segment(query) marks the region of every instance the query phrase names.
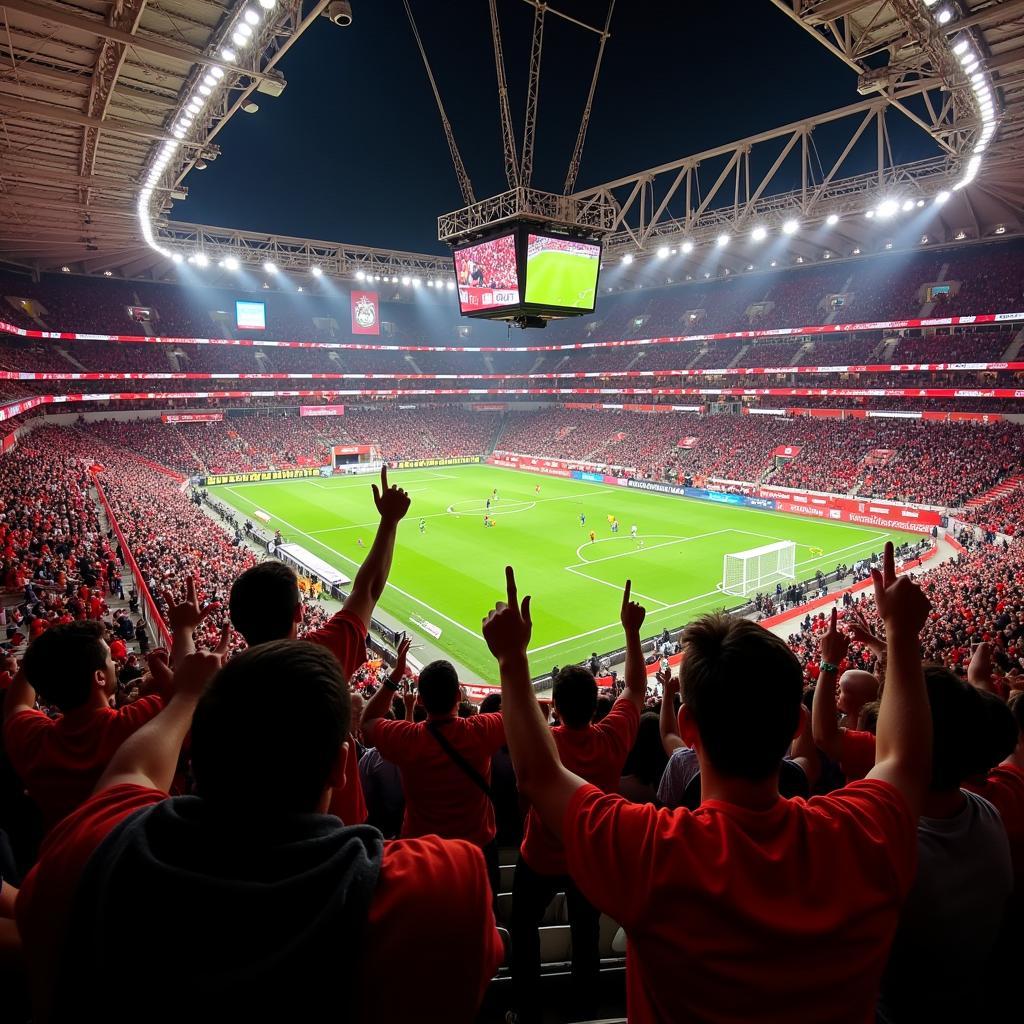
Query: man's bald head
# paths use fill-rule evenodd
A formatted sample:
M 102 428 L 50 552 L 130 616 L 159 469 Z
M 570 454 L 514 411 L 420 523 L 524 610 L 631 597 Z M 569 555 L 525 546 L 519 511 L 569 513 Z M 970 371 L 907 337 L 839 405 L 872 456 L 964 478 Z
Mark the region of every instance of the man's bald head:
M 873 674 L 863 670 L 849 670 L 844 672 L 839 681 L 839 696 L 837 704 L 838 709 L 855 723 L 863 705 L 878 699 L 879 684 L 877 679 Z

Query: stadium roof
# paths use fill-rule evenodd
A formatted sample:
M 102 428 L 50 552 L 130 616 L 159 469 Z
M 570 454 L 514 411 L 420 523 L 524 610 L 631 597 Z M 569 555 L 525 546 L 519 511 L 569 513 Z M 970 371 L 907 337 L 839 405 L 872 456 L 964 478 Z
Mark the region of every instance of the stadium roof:
M 127 277 L 166 276 L 173 268 L 169 253 L 184 254 L 200 240 L 212 259 L 236 252 L 241 260 L 269 259 L 297 267 L 315 262 L 344 277 L 369 260 L 393 270 L 443 270 L 445 261 L 432 256 L 170 222 L 166 218 L 174 199 L 185 199 L 187 174 L 218 155 L 217 137 L 224 124 L 258 94 L 280 95 L 286 84 L 275 64 L 328 5 L 316 0 L 303 12 L 302 0 L 137 0 L 58 2 L 3 0 L 4 47 L 0 47 L 0 261 L 48 270 L 68 265 L 87 274 L 110 270 Z M 712 246 L 721 233 L 746 233 L 762 223 L 780 235 L 787 219 L 800 222 L 787 240 L 789 255 L 810 261 L 878 246 L 883 235 L 863 216 L 897 190 L 902 203 L 952 193 L 928 229 L 934 242 L 1018 232 L 1024 196 L 1024 0 L 885 0 L 770 0 L 851 68 L 851 86 L 865 98 L 849 107 L 575 193 L 613 198 L 620 214 L 609 252 L 655 258 L 659 249 L 692 240 Z M 935 158 L 909 165 L 893 162 L 884 121 L 895 116 L 909 117 L 936 142 Z M 851 174 L 840 159 L 846 144 L 877 147 L 877 164 L 869 174 Z M 799 160 L 799 190 L 783 184 L 785 161 Z M 788 152 L 757 165 L 748 155 L 772 144 Z M 743 270 L 748 251 L 733 244 L 727 257 Z M 985 103 L 991 104 L 993 128 L 986 138 Z M 980 160 L 971 174 L 970 161 L 981 143 Z M 837 152 L 825 153 L 827 128 Z

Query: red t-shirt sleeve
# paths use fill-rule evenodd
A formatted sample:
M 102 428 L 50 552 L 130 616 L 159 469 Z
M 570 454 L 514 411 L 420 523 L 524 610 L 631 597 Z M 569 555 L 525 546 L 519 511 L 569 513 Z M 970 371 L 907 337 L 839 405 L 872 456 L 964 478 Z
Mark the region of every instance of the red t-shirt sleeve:
M 16 901 L 15 914 L 30 968 L 33 990 L 37 997 L 47 998 L 56 980 L 62 946 L 79 880 L 90 857 L 106 836 L 126 817 L 167 797 L 163 792 L 134 785 L 120 785 L 104 790 L 91 798 L 53 828 L 43 842 L 38 862 L 25 879 Z
M 503 944 L 496 929 L 484 858 L 479 848 L 467 842 L 428 836 L 386 843 L 380 875 L 369 914 L 362 972 L 362 1018 L 384 1021 L 474 1022 L 486 987 L 504 958 Z M 457 984 L 438 976 L 435 957 L 408 956 L 410 950 L 443 949 L 446 962 L 457 966 Z M 400 964 L 401 984 L 379 983 L 381 966 L 387 964 Z
M 4 721 L 3 730 L 4 749 L 17 770 L 18 766 L 31 758 L 31 750 L 48 728 L 52 727 L 51 720 L 42 712 L 35 710 L 23 710 L 12 715 Z
M 474 731 L 475 736 L 479 742 L 484 753 L 493 754 L 506 744 L 503 717 L 500 713 L 476 714 L 465 720 Z
M 640 712 L 634 703 L 626 698 L 618 698 L 610 711 L 595 727 L 608 749 L 609 754 L 624 761 L 635 743 L 640 719 Z
M 341 664 L 346 676 L 351 676 L 354 672 L 366 659 L 365 641 L 367 633 L 366 628 L 360 619 L 352 613 L 342 609 L 333 616 L 323 628 L 303 635 L 303 639 L 324 646 L 335 654 Z
M 870 731 L 843 729 L 840 734 L 840 767 L 849 782 L 864 779 L 874 766 L 875 762 L 876 738 Z
M 400 763 L 402 759 L 402 753 L 408 743 L 418 730 L 415 723 L 386 719 L 377 719 L 373 725 L 367 737 L 383 758 L 396 764 Z
M 824 811 L 833 815 L 839 814 L 856 823 L 857 829 L 851 833 L 853 842 L 862 846 L 857 856 L 858 863 L 865 864 L 870 860 L 883 863 L 894 879 L 901 899 L 906 897 L 914 881 L 917 863 L 917 821 L 905 799 L 895 787 L 878 779 L 865 779 L 851 784 L 826 796 L 813 798 L 807 806 L 816 812 Z
M 126 737 L 157 715 L 164 708 L 164 698 L 159 695 L 149 695 L 131 703 L 118 710 L 117 726 L 122 737 Z
M 658 811 L 652 804 L 634 804 L 617 795 L 604 793 L 596 786 L 584 785 L 575 792 L 567 808 L 563 828 L 563 841 L 569 873 L 581 891 L 592 904 L 627 929 L 642 916 L 648 900 L 650 874 L 643 868 L 651 859 L 658 828 Z

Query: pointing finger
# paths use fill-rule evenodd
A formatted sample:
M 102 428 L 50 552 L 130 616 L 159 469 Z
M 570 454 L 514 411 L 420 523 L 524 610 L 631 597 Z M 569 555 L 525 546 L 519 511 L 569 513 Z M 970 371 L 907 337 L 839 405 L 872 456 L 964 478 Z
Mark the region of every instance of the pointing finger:
M 507 596 L 507 603 L 509 607 L 518 608 L 517 585 L 515 579 L 513 566 L 506 566 L 505 572 L 506 576 Z

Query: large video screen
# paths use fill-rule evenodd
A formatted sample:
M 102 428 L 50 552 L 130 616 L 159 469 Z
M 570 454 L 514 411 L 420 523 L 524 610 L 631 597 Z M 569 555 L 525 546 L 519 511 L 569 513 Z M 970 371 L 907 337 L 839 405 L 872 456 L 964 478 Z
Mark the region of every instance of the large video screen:
M 595 306 L 601 251 L 601 245 L 577 240 L 538 235 L 530 233 L 528 237 L 526 273 L 525 303 L 545 306 L 592 311 Z
M 453 253 L 459 292 L 460 310 L 464 315 L 518 305 L 520 301 L 520 287 L 517 267 L 515 234 L 509 234 L 457 250 Z
M 257 301 L 236 300 L 236 325 L 238 329 L 251 330 L 266 330 L 265 303 Z

